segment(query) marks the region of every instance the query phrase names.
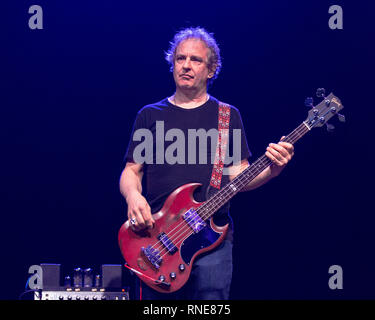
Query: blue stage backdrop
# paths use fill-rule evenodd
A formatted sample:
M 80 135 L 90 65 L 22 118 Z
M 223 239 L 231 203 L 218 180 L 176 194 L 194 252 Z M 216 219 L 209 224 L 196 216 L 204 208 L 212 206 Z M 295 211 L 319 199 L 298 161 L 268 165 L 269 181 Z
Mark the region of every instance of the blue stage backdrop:
M 375 11 L 368 3 L 334 1 L 164 1 L 61 1 L 7 1 L 2 5 L 1 76 L 1 285 L 0 298 L 16 299 L 24 290 L 30 264 L 61 263 L 66 274 L 76 266 L 98 268 L 102 263 L 122 264 L 123 260 L 117 244 L 117 231 L 126 218 L 126 204 L 119 192 L 118 181 L 124 165 L 123 160 L 137 111 L 145 105 L 160 100 L 174 93 L 174 82 L 163 54 L 175 32 L 187 26 L 200 26 L 215 34 L 223 57 L 222 72 L 209 90 L 210 94 L 237 107 L 240 111 L 254 160 L 264 152 L 268 143 L 275 142 L 305 120 L 308 110 L 304 105 L 305 97 L 314 96 L 317 88 L 322 87 L 338 96 L 345 107 L 346 124 L 332 122 L 337 128 L 332 134 L 323 128 L 313 130 L 295 146 L 295 158 L 278 178 L 253 192 L 239 194 L 231 203 L 231 212 L 234 222 L 234 270 L 231 299 L 314 299 L 375 298 L 374 213 L 372 205 L 374 173 L 372 136 L 374 108 L 373 94 L 374 22 L 370 18 Z M 332 290 L 328 285 L 331 265 L 340 265 L 343 271 L 343 289 Z M 330 29 L 330 5 L 339 5 L 343 10 L 343 29 Z M 43 29 L 31 29 L 29 7 L 38 4 L 43 10 Z M 135 282 L 125 270 L 130 286 Z

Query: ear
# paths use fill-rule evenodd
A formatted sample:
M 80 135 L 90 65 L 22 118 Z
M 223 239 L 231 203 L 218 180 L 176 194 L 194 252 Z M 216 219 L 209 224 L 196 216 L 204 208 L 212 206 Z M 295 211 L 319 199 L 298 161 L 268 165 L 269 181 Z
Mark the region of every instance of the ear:
M 209 71 L 208 78 L 212 78 L 215 74 L 217 66 L 215 63 L 214 65 L 212 65 Z

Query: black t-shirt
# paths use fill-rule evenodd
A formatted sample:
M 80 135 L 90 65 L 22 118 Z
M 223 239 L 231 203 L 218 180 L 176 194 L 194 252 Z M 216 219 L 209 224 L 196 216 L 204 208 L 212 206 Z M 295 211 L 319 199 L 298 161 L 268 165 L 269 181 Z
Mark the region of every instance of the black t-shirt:
M 210 129 L 218 129 L 218 100 L 211 96 L 207 102 L 202 105 L 192 109 L 181 108 L 170 103 L 167 98 L 159 102 L 143 107 L 138 113 L 135 121 L 131 138 L 125 157 L 125 162 L 144 162 L 143 191 L 153 213 L 160 210 L 169 194 L 182 185 L 193 182 L 201 183 L 202 187 L 197 188 L 194 197 L 196 201 L 205 201 L 208 195 L 207 191 L 212 173 L 213 163 L 212 159 L 215 154 L 217 140 L 212 140 L 207 136 L 207 144 L 201 144 L 201 139 L 191 139 L 191 133 L 203 128 L 207 134 L 208 133 Z M 231 106 L 228 147 L 228 156 L 240 160 L 251 157 L 239 111 L 235 107 Z M 229 222 L 229 203 L 214 214 L 214 221 L 221 225 Z M 233 136 L 233 129 L 237 129 L 235 136 L 241 136 L 241 142 L 234 143 Z M 223 175 L 221 188 L 229 181 L 228 175 Z M 148 147 L 152 138 L 152 148 Z M 232 163 L 225 163 L 226 168 Z M 235 146 L 236 156 L 234 154 L 233 146 Z

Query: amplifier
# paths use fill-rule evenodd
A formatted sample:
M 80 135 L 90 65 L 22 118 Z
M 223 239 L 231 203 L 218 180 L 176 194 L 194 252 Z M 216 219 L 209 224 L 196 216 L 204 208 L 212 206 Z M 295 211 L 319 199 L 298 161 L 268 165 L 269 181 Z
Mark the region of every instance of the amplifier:
M 122 291 L 124 292 L 90 291 L 50 291 L 42 290 L 39 292 L 34 292 L 34 300 L 83 300 L 81 301 L 88 300 L 129 300 L 129 296 L 128 292 Z
M 34 291 L 34 300 L 129 300 L 129 291 L 124 289 L 123 282 L 123 278 L 122 265 L 110 264 L 105 264 L 101 266 L 101 274 L 95 274 L 94 269 L 90 268 L 83 269 L 78 267 L 74 269 L 72 275 L 66 275 L 63 282 L 61 280 L 60 264 L 41 264 L 40 266 L 34 265 L 32 271 L 35 270 L 38 272 L 33 274 L 28 280 L 29 287 Z M 37 281 L 37 283 L 29 283 L 32 279 Z

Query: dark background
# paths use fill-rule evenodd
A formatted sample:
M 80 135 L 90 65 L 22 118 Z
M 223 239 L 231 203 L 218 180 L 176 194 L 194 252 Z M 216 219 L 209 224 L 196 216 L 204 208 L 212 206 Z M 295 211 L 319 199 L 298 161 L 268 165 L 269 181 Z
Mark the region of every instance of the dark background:
M 290 132 L 308 116 L 304 98 L 314 95 L 318 86 L 332 91 L 343 101 L 347 123 L 337 125 L 334 133 L 329 133 L 323 128 L 315 129 L 296 145 L 294 159 L 277 179 L 255 191 L 238 195 L 232 202 L 232 214 L 235 224 L 234 274 L 231 299 L 375 299 L 375 265 L 374 234 L 372 137 L 374 76 L 373 72 L 374 10 L 369 1 L 226 1 L 106 1 L 39 0 L 35 1 L 6 1 L 1 7 L 1 129 L 1 248 L 0 299 L 16 299 L 24 291 L 29 265 L 44 263 L 61 263 L 65 274 L 77 266 L 98 268 L 102 264 L 123 262 L 117 243 L 117 232 L 126 217 L 126 207 L 117 187 L 123 160 L 136 112 L 142 107 L 174 93 L 174 83 L 163 54 L 175 32 L 186 26 L 201 26 L 214 33 L 223 55 L 223 69 L 210 91 L 212 95 L 240 109 L 254 160 L 263 153 L 267 144 Z M 328 26 L 328 7 L 334 3 L 343 7 L 344 30 L 331 30 Z M 28 8 L 35 3 L 43 7 L 44 30 L 30 30 Z M 343 268 L 343 290 L 330 290 L 328 268 L 336 264 Z

